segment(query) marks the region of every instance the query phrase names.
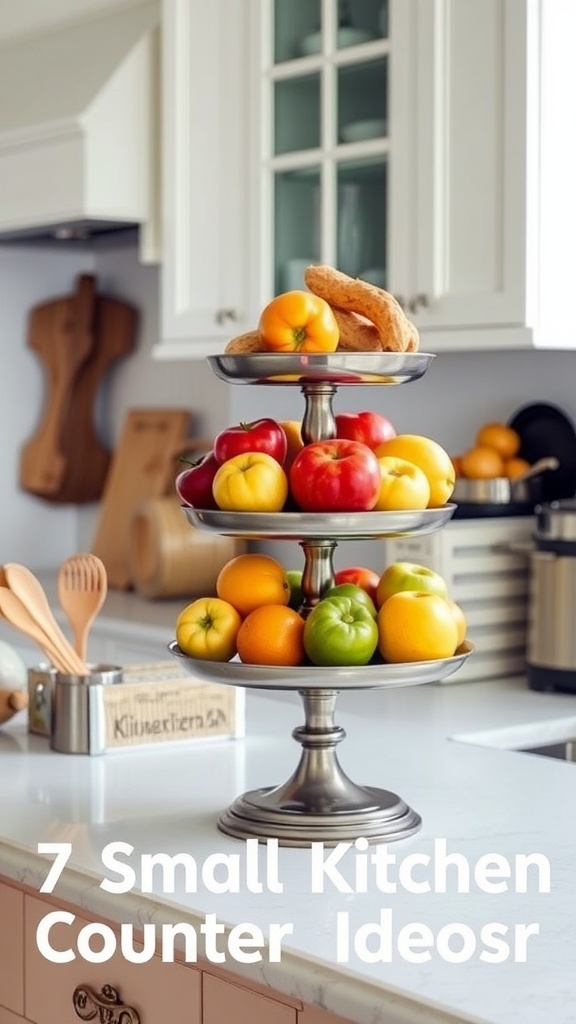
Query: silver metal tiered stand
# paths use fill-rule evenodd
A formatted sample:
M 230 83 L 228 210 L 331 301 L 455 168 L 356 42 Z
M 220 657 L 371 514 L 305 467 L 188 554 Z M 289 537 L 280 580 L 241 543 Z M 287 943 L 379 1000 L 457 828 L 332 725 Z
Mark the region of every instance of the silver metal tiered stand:
M 256 789 L 238 797 L 217 821 L 221 831 L 238 838 L 278 839 L 283 846 L 307 846 L 315 840 L 329 845 L 362 837 L 372 842 L 386 842 L 407 837 L 419 829 L 422 818 L 397 795 L 384 789 L 357 785 L 341 770 L 336 751 L 346 732 L 333 721 L 337 697 L 341 690 L 402 687 L 437 682 L 457 671 L 474 648 L 466 641 L 451 658 L 398 665 L 375 663 L 360 667 L 319 667 L 310 665 L 293 668 L 247 665 L 236 659 L 229 662 L 212 662 L 189 658 L 172 642 L 169 650 L 190 674 L 203 681 L 251 688 L 297 690 L 304 704 L 305 722 L 291 734 L 302 746 L 301 758 L 292 776 L 281 786 Z M 298 540 L 304 552 L 303 580 L 304 614 L 334 580 L 333 554 L 339 540 L 380 538 L 434 532 L 448 523 L 456 506 L 449 504 L 435 510 L 330 514 L 287 512 L 274 514 L 182 509 L 191 525 L 200 529 L 248 539 Z M 332 401 L 338 386 L 399 384 L 420 378 L 434 357 L 424 353 L 258 354 L 208 357 L 215 374 L 231 383 L 298 386 L 306 399 L 301 435 L 306 443 L 336 436 Z

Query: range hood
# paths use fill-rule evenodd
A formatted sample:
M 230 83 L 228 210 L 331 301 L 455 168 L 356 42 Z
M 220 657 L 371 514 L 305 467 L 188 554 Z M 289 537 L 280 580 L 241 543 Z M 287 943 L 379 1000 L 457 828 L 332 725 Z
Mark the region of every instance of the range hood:
M 154 162 L 157 146 L 159 4 L 141 3 L 107 14 L 5 43 L 0 48 L 0 242 L 24 239 L 74 240 L 131 227 L 149 228 L 156 205 Z

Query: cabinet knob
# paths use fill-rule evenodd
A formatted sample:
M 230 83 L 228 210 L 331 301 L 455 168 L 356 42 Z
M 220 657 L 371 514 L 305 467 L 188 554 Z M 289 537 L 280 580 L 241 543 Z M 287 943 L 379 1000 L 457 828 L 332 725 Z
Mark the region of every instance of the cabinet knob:
M 427 295 L 421 293 L 411 298 L 408 303 L 408 310 L 414 314 L 423 309 L 428 308 L 429 304 L 429 300 Z
M 98 995 L 88 986 L 80 985 L 74 991 L 72 999 L 76 1016 L 85 1021 L 97 1020 L 103 1024 L 140 1024 L 140 1017 L 136 1010 L 123 1004 L 117 989 L 110 985 L 104 985 Z
M 216 322 L 220 325 L 228 321 L 235 322 L 238 318 L 236 310 L 228 308 L 221 308 L 216 312 L 215 317 Z

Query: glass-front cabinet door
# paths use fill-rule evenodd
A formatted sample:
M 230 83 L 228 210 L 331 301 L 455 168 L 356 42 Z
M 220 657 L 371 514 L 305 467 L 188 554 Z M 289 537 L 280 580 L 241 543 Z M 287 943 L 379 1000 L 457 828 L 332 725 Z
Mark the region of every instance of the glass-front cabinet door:
M 261 26 L 260 154 L 258 187 L 261 200 L 262 285 L 263 297 L 303 286 L 303 270 L 311 262 L 331 264 L 354 276 L 359 275 L 383 287 L 387 281 L 387 190 L 389 147 L 388 126 L 388 75 L 389 71 L 388 0 L 263 0 L 260 6 Z

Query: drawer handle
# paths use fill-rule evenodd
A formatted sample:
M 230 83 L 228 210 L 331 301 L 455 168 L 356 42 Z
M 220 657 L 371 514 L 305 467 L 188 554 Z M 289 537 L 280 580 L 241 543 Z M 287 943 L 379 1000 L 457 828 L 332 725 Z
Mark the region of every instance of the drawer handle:
M 238 318 L 236 310 L 231 308 L 222 308 L 217 310 L 215 317 L 216 323 L 220 325 L 224 324 L 227 321 L 235 322 Z
M 98 1020 L 100 1024 L 140 1024 L 140 1017 L 136 1010 L 123 1004 L 118 991 L 110 985 L 104 985 L 99 995 L 95 994 L 93 990 L 87 986 L 79 985 L 73 993 L 73 1005 L 77 1016 L 84 1021 Z

